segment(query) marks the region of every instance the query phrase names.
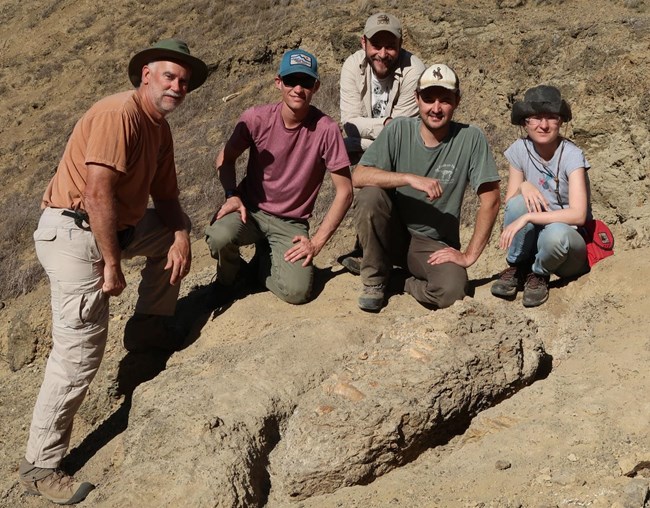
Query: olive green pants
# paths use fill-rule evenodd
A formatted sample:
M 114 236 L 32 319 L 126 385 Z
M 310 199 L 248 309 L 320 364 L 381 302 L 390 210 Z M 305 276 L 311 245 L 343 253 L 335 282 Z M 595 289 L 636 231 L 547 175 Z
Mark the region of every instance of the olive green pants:
M 293 240 L 296 236 L 309 236 L 309 226 L 306 220 L 279 218 L 260 210 L 256 211 L 248 211 L 247 223 L 243 223 L 239 213 L 231 213 L 214 222 L 206 228 L 206 240 L 213 258 L 217 259 L 217 278 L 223 285 L 228 286 L 234 283 L 239 273 L 241 262 L 239 251 L 240 246 L 256 244 L 258 249 L 264 247 L 264 252 L 257 252 L 259 259 L 259 268 L 258 277 L 263 285 L 284 301 L 294 304 L 305 303 L 310 297 L 313 284 L 313 265 L 302 266 L 303 259 L 292 264 L 284 260 L 284 254 L 294 245 Z
M 419 302 L 427 306 L 438 308 L 445 308 L 464 297 L 468 279 L 466 269 L 453 263 L 431 265 L 427 261 L 430 254 L 448 246 L 443 242 L 410 232 L 400 220 L 394 203 L 387 192 L 377 187 L 365 187 L 356 193 L 353 210 L 356 229 L 363 252 L 360 275 L 364 284 L 368 285 L 387 284 L 394 265 L 408 269 L 412 277 L 406 280 L 405 291 L 410 294 Z

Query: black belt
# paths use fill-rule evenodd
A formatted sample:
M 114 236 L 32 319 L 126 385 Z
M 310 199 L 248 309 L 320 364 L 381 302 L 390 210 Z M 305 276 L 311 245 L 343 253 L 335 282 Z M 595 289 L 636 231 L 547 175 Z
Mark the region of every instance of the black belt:
M 66 209 L 61 212 L 62 215 L 73 218 L 76 226 L 83 230 L 90 231 L 90 227 L 88 214 L 83 210 L 74 210 Z M 84 221 L 88 225 L 84 226 Z
M 76 226 L 86 231 L 91 231 L 88 214 L 83 210 L 80 209 L 76 210 L 65 209 L 61 213 L 65 216 L 73 218 Z M 119 231 L 117 231 L 117 236 L 118 244 L 121 250 L 125 250 L 132 241 L 134 237 L 135 227 L 133 226 L 128 226 L 127 228 Z

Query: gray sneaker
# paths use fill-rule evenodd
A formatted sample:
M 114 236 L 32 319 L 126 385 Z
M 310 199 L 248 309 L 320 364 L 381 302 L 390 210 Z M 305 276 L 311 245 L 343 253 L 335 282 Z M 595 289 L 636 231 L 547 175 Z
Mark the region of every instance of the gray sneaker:
M 96 488 L 93 484 L 86 482 L 79 482 L 59 469 L 41 468 L 32 465 L 24 458 L 20 465 L 19 481 L 29 495 L 40 495 L 56 504 L 67 505 L 75 504 L 85 499 L 89 492 Z
M 527 276 L 525 284 L 522 303 L 526 307 L 535 307 L 540 305 L 547 301 L 549 296 L 549 291 L 548 286 L 549 280 L 548 276 L 539 275 L 532 272 Z
M 523 284 L 525 275 L 522 269 L 518 266 L 509 266 L 499 274 L 499 278 L 491 285 L 491 293 L 495 296 L 505 298 L 516 296 L 517 291 L 523 289 Z
M 377 312 L 382 308 L 384 301 L 386 285 L 385 284 L 371 285 L 364 285 L 362 291 L 358 299 L 358 305 L 360 309 L 370 312 Z

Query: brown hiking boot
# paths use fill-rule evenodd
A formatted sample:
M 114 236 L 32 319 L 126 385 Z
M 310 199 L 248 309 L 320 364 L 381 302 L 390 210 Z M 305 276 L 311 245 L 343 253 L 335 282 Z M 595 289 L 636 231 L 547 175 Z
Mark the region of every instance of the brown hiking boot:
M 361 257 L 347 256 L 341 260 L 340 264 L 345 267 L 348 271 L 354 275 L 360 275 L 360 271 Z
M 385 284 L 371 285 L 364 285 L 362 291 L 358 299 L 358 305 L 360 309 L 370 312 L 378 312 L 382 307 L 384 302 L 386 286 Z
M 93 484 L 86 482 L 79 482 L 59 469 L 41 468 L 32 465 L 24 458 L 20 465 L 19 481 L 29 495 L 39 495 L 57 504 L 66 505 L 76 504 L 85 499 L 89 492 L 95 488 Z
M 523 289 L 524 271 L 520 266 L 509 266 L 499 274 L 499 278 L 491 285 L 491 293 L 495 296 L 505 298 L 514 297 L 519 290 Z
M 526 307 L 535 307 L 540 305 L 547 301 L 549 294 L 548 284 L 550 278 L 547 276 L 539 275 L 532 272 L 527 277 L 524 288 L 523 299 L 523 305 Z
M 354 275 L 360 275 L 361 267 L 360 267 L 363 254 L 361 249 L 357 243 L 352 251 L 339 257 L 337 261 L 351 273 Z

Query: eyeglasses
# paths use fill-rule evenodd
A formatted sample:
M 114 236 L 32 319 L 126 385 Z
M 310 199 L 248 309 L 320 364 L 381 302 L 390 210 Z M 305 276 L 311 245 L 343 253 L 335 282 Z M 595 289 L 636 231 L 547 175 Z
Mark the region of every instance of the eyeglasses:
M 291 88 L 298 86 L 300 86 L 305 89 L 313 89 L 316 82 L 316 78 L 306 75 L 298 74 L 296 73 L 287 75 L 281 78 L 284 85 Z
M 536 115 L 530 116 L 525 119 L 526 124 L 532 127 L 536 127 L 540 125 L 544 119 L 547 121 L 549 125 L 558 125 L 562 119 L 559 115 L 551 114 L 543 114 L 541 115 Z

